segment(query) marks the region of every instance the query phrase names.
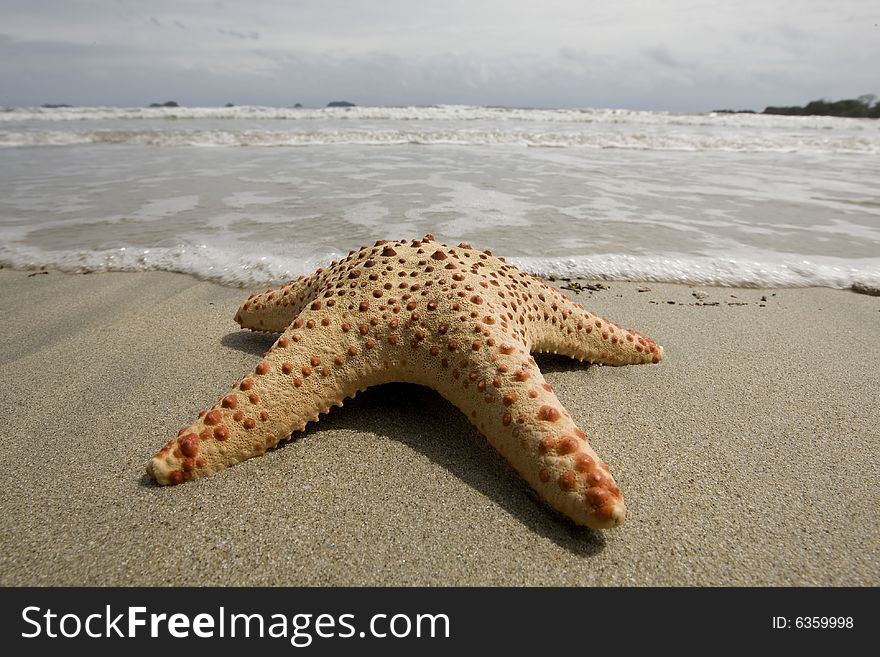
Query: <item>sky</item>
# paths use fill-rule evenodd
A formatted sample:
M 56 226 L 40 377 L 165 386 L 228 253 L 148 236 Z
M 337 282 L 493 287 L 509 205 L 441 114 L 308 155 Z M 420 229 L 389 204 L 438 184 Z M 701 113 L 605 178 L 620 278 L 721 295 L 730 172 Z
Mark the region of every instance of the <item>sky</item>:
M 48 103 L 130 106 L 173 100 L 187 106 L 236 104 L 324 106 L 328 101 L 347 100 L 360 105 L 476 104 L 527 107 L 607 107 L 650 110 L 699 111 L 724 108 L 761 110 L 768 105 L 802 104 L 816 98 L 851 98 L 880 91 L 880 3 L 875 0 L 728 0 L 719 1 L 657 0 L 0 0 L 0 106 L 24 106 Z

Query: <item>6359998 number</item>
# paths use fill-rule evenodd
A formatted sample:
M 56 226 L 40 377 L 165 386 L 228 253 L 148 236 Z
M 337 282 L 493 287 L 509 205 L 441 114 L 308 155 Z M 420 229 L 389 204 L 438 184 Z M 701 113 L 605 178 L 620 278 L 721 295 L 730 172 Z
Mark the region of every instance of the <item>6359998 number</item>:
M 833 629 L 840 628 L 853 628 L 853 617 L 829 617 L 809 616 L 807 617 L 796 617 L 794 625 L 799 629 L 824 629 L 829 628 Z

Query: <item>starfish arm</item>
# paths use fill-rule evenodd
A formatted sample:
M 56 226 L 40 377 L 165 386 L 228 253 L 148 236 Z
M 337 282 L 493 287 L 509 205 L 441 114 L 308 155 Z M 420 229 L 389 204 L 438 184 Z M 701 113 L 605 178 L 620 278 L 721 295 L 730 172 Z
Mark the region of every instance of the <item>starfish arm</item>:
M 523 343 L 518 343 L 499 332 L 489 332 L 494 337 L 474 342 L 457 340 L 465 348 L 451 354 L 446 348 L 432 358 L 427 344 L 424 353 L 427 362 L 414 361 L 408 380 L 433 387 L 462 411 L 477 427 L 497 450 L 549 505 L 580 524 L 596 528 L 614 527 L 624 522 L 625 510 L 620 491 L 608 468 L 591 447 L 583 431 L 577 427 L 546 381 Z
M 324 284 L 325 270 L 320 269 L 308 277 L 303 276 L 277 289 L 269 289 L 260 294 L 252 294 L 237 310 L 234 319 L 242 328 L 259 331 L 280 333 L 284 331 L 300 313 L 314 298 Z
M 532 352 L 552 352 L 583 361 L 613 366 L 650 363 L 659 363 L 663 356 L 663 349 L 652 339 L 632 330 L 623 328 L 586 310 L 580 305 L 542 282 L 536 296 L 543 310 L 536 310 L 527 322 Z
M 190 426 L 180 430 L 177 436 L 165 444 L 148 464 L 147 470 L 161 485 L 174 484 L 209 475 L 252 457 L 261 455 L 328 411 L 332 405 L 342 406 L 343 400 L 370 386 L 389 381 L 389 372 L 371 352 L 376 341 L 365 337 L 346 323 L 331 327 L 328 315 L 307 309 L 280 337 L 257 366 Z

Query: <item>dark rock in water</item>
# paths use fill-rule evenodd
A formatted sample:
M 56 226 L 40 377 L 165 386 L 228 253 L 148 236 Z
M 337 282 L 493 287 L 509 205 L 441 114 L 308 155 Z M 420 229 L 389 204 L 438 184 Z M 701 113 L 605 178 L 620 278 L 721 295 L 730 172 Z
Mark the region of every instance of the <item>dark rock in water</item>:
M 236 106 L 232 103 L 226 103 L 225 107 L 228 108 L 234 107 Z
M 727 109 L 716 109 L 711 111 L 713 113 L 730 114 L 755 114 L 758 113 L 754 110 L 747 110 L 739 109 L 741 110 Z
M 326 105 L 329 107 L 355 107 L 355 104 L 348 101 L 332 101 Z
M 873 296 L 880 296 L 880 287 L 868 285 L 866 284 L 857 282 L 852 284 L 851 290 L 857 293 Z
M 296 103 L 294 106 L 294 108 L 301 108 L 304 106 L 300 103 Z
M 62 103 L 58 104 L 47 103 L 40 106 L 43 108 L 48 109 L 70 108 L 74 106 Z
M 148 107 L 155 108 L 163 107 L 168 108 L 176 108 L 180 106 L 176 101 L 167 101 L 164 103 L 151 103 Z

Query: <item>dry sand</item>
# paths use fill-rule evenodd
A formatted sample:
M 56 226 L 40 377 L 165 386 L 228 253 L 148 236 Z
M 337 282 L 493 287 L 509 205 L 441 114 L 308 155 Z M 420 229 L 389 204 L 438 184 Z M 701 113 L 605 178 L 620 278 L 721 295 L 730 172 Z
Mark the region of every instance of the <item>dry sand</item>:
M 256 363 L 274 338 L 238 330 L 231 316 L 247 292 L 168 273 L 70 275 L 0 270 L 0 402 L 6 416 L 0 425 L 1 585 L 879 585 L 880 564 L 880 298 L 831 289 L 749 290 L 613 283 L 605 290 L 571 294 L 588 308 L 658 339 L 667 359 L 658 366 L 587 367 L 559 358 L 540 358 L 539 364 L 564 404 L 614 471 L 630 510 L 624 527 L 602 533 L 575 527 L 543 506 L 456 409 L 428 389 L 402 385 L 384 386 L 345 403 L 291 444 L 209 478 L 177 487 L 159 488 L 144 475 L 144 464 L 161 445 Z

